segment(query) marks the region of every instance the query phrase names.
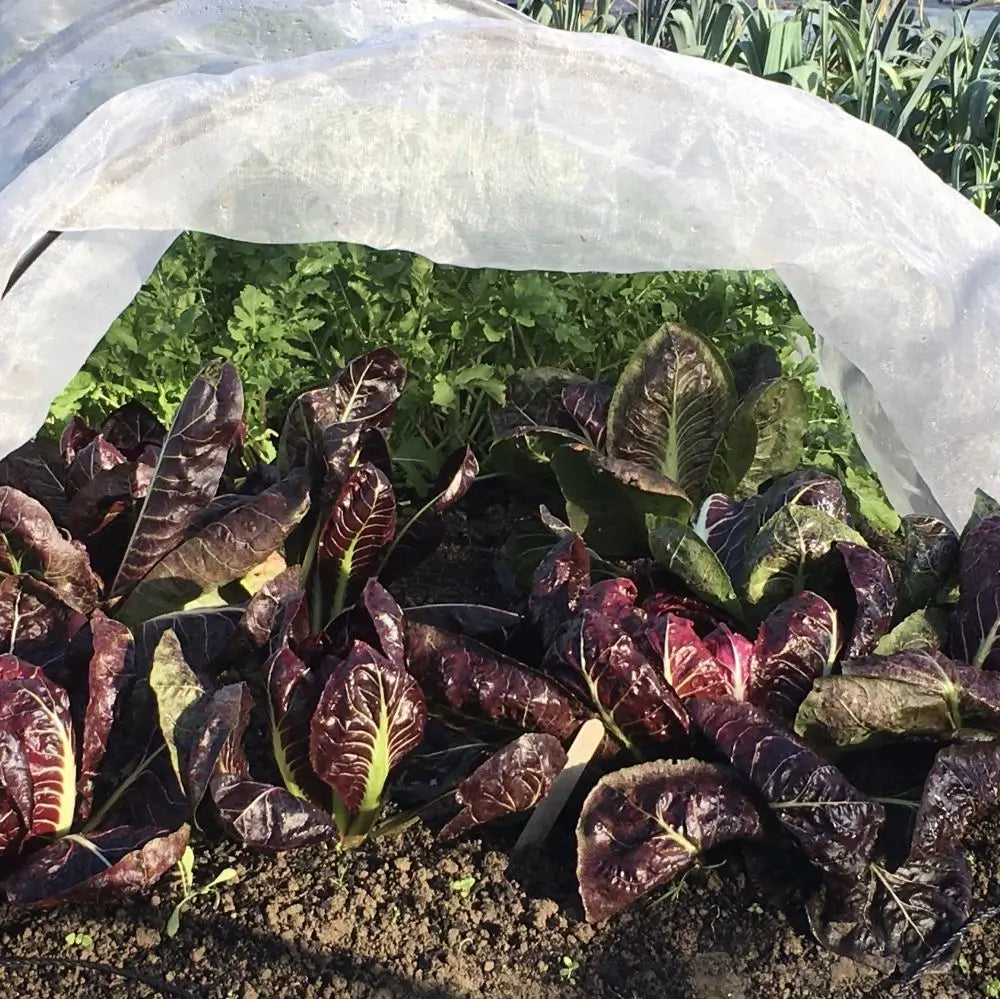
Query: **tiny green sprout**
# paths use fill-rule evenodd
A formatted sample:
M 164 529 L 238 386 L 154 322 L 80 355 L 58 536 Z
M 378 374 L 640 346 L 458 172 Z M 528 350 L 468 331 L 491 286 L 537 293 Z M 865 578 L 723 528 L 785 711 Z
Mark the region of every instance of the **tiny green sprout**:
M 969 960 L 965 954 L 960 954 L 957 959 L 956 964 L 961 973 L 965 975 L 969 975 L 971 971 Z
M 747 906 L 747 911 L 752 914 L 758 915 L 762 915 L 764 911 L 762 907 L 759 903 L 755 902 Z
M 983 987 L 983 994 L 990 999 L 1000 999 L 1000 979 L 995 977 L 991 977 L 985 980 Z
M 93 939 L 88 933 L 76 931 L 68 933 L 65 938 L 65 944 L 67 948 L 93 949 Z
M 580 965 L 579 961 L 571 956 L 563 955 L 561 962 L 561 966 L 559 969 L 559 977 L 573 985 L 574 983 L 574 977 L 579 969 Z
M 182 897 L 169 916 L 166 927 L 166 935 L 172 939 L 179 931 L 182 910 L 192 901 L 202 895 L 212 895 L 214 906 L 218 905 L 220 897 L 217 887 L 235 879 L 238 875 L 234 868 L 225 868 L 208 884 L 198 887 L 194 883 L 194 868 L 195 854 L 189 845 L 178 862 L 178 866 Z
M 452 892 L 459 894 L 464 898 L 467 898 L 476 884 L 476 879 L 473 875 L 455 880 L 450 883 L 450 888 Z

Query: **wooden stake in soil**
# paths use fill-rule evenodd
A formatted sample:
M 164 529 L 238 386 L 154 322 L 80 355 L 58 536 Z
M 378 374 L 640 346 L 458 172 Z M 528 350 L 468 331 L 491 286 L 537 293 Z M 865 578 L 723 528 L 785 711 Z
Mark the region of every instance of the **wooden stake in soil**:
M 569 749 L 566 765 L 553 782 L 548 794 L 535 809 L 514 847 L 514 853 L 519 853 L 537 846 L 548 834 L 564 807 L 569 797 L 603 740 L 605 733 L 604 725 L 599 718 L 591 718 L 582 725 Z

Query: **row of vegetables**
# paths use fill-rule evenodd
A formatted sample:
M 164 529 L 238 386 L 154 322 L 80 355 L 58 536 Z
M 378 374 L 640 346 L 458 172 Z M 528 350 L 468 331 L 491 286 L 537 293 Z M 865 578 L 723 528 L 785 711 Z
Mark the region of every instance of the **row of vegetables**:
M 0 462 L 0 662 L 0 883 L 10 904 L 37 908 L 148 888 L 181 858 L 194 828 L 270 852 L 327 842 L 355 848 L 375 832 L 443 811 L 443 838 L 539 804 L 567 763 L 567 748 L 586 721 L 599 718 L 605 735 L 589 765 L 577 829 L 579 890 L 588 919 L 603 921 L 672 880 L 717 846 L 758 840 L 800 851 L 817 872 L 808 915 L 817 938 L 832 949 L 886 969 L 921 961 L 968 920 L 973 888 L 963 844 L 969 826 L 1000 804 L 1000 507 L 983 494 L 962 536 L 932 517 L 903 517 L 895 533 L 873 525 L 837 478 L 799 466 L 808 418 L 804 393 L 767 348 L 749 347 L 728 361 L 693 331 L 669 323 L 639 348 L 614 387 L 555 370 L 518 372 L 493 416 L 497 441 L 489 460 L 541 504 L 537 527 L 512 539 L 505 552 L 526 585 L 519 605 L 437 604 L 401 609 L 389 590 L 442 542 L 446 514 L 476 482 L 480 467 L 468 448 L 451 456 L 428 497 L 396 496 L 387 436 L 406 375 L 387 349 L 369 352 L 293 404 L 280 435 L 276 464 L 246 466 L 241 382 L 231 364 L 212 364 L 194 381 L 169 430 L 134 402 L 92 428 L 74 419 L 58 443 L 32 442 Z

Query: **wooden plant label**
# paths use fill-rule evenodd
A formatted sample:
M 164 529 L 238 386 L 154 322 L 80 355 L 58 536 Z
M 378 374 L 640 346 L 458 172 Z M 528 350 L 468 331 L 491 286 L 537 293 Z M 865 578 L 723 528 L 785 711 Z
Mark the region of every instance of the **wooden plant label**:
M 569 749 L 566 765 L 553 782 L 548 794 L 535 809 L 514 847 L 515 854 L 538 846 L 546 837 L 558 818 L 574 788 L 605 737 L 604 725 L 599 718 L 591 718 L 582 725 Z

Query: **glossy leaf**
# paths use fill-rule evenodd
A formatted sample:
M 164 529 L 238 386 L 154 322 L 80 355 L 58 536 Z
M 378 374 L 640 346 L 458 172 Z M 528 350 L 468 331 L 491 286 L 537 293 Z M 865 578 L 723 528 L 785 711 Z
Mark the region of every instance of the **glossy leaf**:
M 3 880 L 2 886 L 10 904 L 22 908 L 49 909 L 68 902 L 102 903 L 150 888 L 179 861 L 189 840 L 189 827 L 185 825 L 173 832 L 153 827 L 120 827 L 86 835 L 66 835 L 36 852 Z
M 753 500 L 736 500 L 722 493 L 713 493 L 704 500 L 693 530 L 712 551 L 731 579 L 739 579 L 743 576 L 748 544 L 756 530 L 753 512 Z
M 648 533 L 649 547 L 657 564 L 675 576 L 697 597 L 723 609 L 737 619 L 742 617 L 742 608 L 734 589 L 733 582 L 713 551 L 695 532 L 685 525 L 665 520 L 656 520 L 649 523 Z
M 837 542 L 845 541 L 864 546 L 864 539 L 852 529 L 817 508 L 797 505 L 784 506 L 765 524 L 749 546 L 744 593 L 746 601 L 762 617 L 783 601 L 806 589 L 820 592 L 831 583 L 842 569 L 843 562 L 834 547 Z
M 346 660 L 326 683 L 310 727 L 309 756 L 314 772 L 333 789 L 355 820 L 352 824 L 363 835 L 371 829 L 382 807 L 385 784 L 392 769 L 421 741 L 427 714 L 423 693 L 415 680 L 399 665 L 393 663 L 362 642 L 355 642 Z
M 11 575 L 28 574 L 44 583 L 57 597 L 73 609 L 85 613 L 93 609 L 98 601 L 102 582 L 91 569 L 86 549 L 79 543 L 66 539 L 41 503 L 8 486 L 0 486 L 0 571 Z
M 842 641 L 836 613 L 826 600 L 808 591 L 803 591 L 778 606 L 761 624 L 753 649 L 753 666 L 748 700 L 777 717 L 792 721 L 816 679 L 831 671 L 839 653 Z
M 608 411 L 614 388 L 607 384 L 589 381 L 576 381 L 564 387 L 561 394 L 561 401 L 564 408 L 596 449 L 603 451 L 606 439 Z
M 392 486 L 383 473 L 369 463 L 353 469 L 339 493 L 328 520 L 320 535 L 317 551 L 317 565 L 327 593 L 333 597 L 333 614 L 344 608 L 351 583 L 356 585 L 379 566 L 395 534 L 396 524 L 396 502 Z
M 492 720 L 522 729 L 551 734 L 563 741 L 568 740 L 591 713 L 561 685 L 520 663 L 487 647 L 474 639 L 450 633 L 409 619 L 407 626 L 407 665 L 429 698 L 466 714 L 478 714 Z
M 443 827 L 439 834 L 440 839 L 452 837 L 478 825 L 512 813 L 525 811 L 535 807 L 547 795 L 552 783 L 566 765 L 567 755 L 558 739 L 547 734 L 525 734 L 493 755 L 458 786 L 455 796 L 461 811 Z
M 652 761 L 604 776 L 586 799 L 577 828 L 578 880 L 585 913 L 590 922 L 599 922 L 619 912 L 637 900 L 664 885 L 691 866 L 706 849 L 737 839 L 756 839 L 763 835 L 761 817 L 730 771 L 720 766 L 688 760 L 679 762 Z
M 926 607 L 946 585 L 957 570 L 960 549 L 958 537 L 948 524 L 928 516 L 907 515 L 900 520 L 904 543 L 904 562 L 900 579 L 900 603 L 906 613 Z
M 226 685 L 214 693 L 205 709 L 203 725 L 192 742 L 185 771 L 185 781 L 191 812 L 196 812 L 209 787 L 212 777 L 221 772 L 244 778 L 249 777 L 249 768 L 242 747 L 243 739 L 249 722 L 252 703 L 251 693 L 245 683 Z
M 292 468 L 305 465 L 311 450 L 322 453 L 322 435 L 332 425 L 356 422 L 364 426 L 387 428 L 391 426 L 406 377 L 405 368 L 396 354 L 383 346 L 354 359 L 335 375 L 328 386 L 304 393 L 294 402 L 287 415 L 278 444 L 278 468 L 285 476 Z
M 928 857 L 960 852 L 968 828 L 979 819 L 995 811 L 1000 805 L 1000 782 L 996 779 L 1000 770 L 1000 740 L 950 746 L 939 751 L 926 780 L 912 838 L 911 858 Z
M 33 588 L 31 577 L 19 576 L 0 576 L 0 648 L 10 649 L 17 656 L 36 665 L 44 667 L 61 662 L 64 658 L 72 638 L 86 622 L 85 616 L 72 610 L 44 587 Z
M 64 471 L 58 454 L 47 448 L 42 441 L 29 441 L 0 460 L 0 486 L 11 487 L 31 497 L 41 504 L 59 527 L 66 528 L 69 520 L 69 508 L 65 492 Z
M 991 516 L 981 521 L 962 542 L 959 562 L 960 584 L 960 597 L 954 621 L 952 637 L 952 651 L 971 664 L 989 669 L 1000 669 L 1000 574 L 996 571 L 1000 560 L 1000 516 Z
M 127 463 L 126 457 L 113 445 L 108 442 L 102 435 L 99 435 L 78 451 L 66 472 L 66 488 L 69 495 L 77 492 L 101 471 L 106 471 L 118 465 Z
M 552 455 L 551 465 L 567 503 L 567 513 L 570 527 L 603 555 L 610 558 L 642 556 L 647 547 L 646 518 L 652 516 L 681 522 L 687 520 L 692 509 L 690 500 L 675 482 L 640 464 L 602 455 L 582 444 L 559 447 Z
M 885 816 L 882 806 L 853 787 L 837 769 L 817 756 L 809 747 L 756 706 L 732 700 L 714 702 L 694 698 L 685 704 L 701 731 L 750 783 L 766 798 L 779 822 L 792 834 L 810 861 L 833 876 L 858 877 L 869 864 Z
M 109 443 L 113 445 L 131 461 L 139 461 L 150 448 L 158 449 L 163 446 L 167 436 L 166 429 L 149 409 L 139 402 L 132 400 L 107 415 L 99 431 Z
M 663 676 L 681 700 L 696 696 L 723 697 L 732 694 L 730 678 L 706 642 L 699 637 L 692 622 L 685 618 L 674 614 L 668 614 L 647 631 L 646 636 L 662 665 Z M 739 679 L 744 681 L 745 675 L 740 671 Z M 746 666 L 745 662 L 740 659 L 739 666 Z M 739 649 L 734 649 L 739 659 Z M 734 669 L 740 668 L 733 662 Z
M 270 853 L 336 841 L 338 834 L 337 827 L 327 813 L 312 803 L 294 796 L 284 788 L 228 774 L 222 774 L 211 778 L 210 791 L 220 822 L 230 836 L 252 848 Z
M 555 544 L 534 575 L 528 606 L 528 612 L 532 622 L 541 635 L 543 644 L 547 646 L 551 644 L 578 608 L 581 596 L 591 584 L 590 559 L 582 539 L 573 534 Z
M 112 588 L 111 597 L 125 596 L 157 562 L 182 542 L 194 516 L 210 503 L 218 487 L 226 462 L 230 445 L 242 425 L 243 389 L 235 369 L 230 363 L 212 364 L 205 368 L 192 385 L 178 409 L 161 453 L 133 535 Z
M 309 507 L 309 484 L 303 472 L 294 472 L 290 477 L 227 512 L 188 538 L 151 568 L 129 595 L 117 615 L 125 623 L 134 624 L 162 614 L 180 610 L 206 592 L 241 578 L 279 549 L 294 528 L 303 518 Z
M 668 323 L 638 347 L 627 364 L 615 388 L 608 412 L 608 450 L 614 457 L 639 464 L 671 480 L 695 500 L 701 499 L 716 448 L 735 408 L 736 394 L 729 368 L 711 343 L 679 324 Z
M 20 845 L 22 840 L 30 832 L 33 810 L 33 793 L 32 778 L 26 751 L 18 736 L 4 728 L 0 728 L 0 860 L 5 854 L 12 855 Z
M 149 466 L 128 461 L 97 472 L 73 497 L 69 507 L 68 526 L 73 538 L 89 538 L 104 529 L 134 502 L 145 497 L 152 480 L 152 474 Z
M 372 579 L 365 585 L 361 598 L 361 603 L 371 620 L 382 653 L 398 667 L 405 668 L 406 662 L 405 639 L 405 624 L 403 611 L 389 592 L 376 580 Z
M 303 661 L 286 645 L 277 649 L 265 666 L 268 696 L 268 712 L 272 751 L 285 787 L 296 797 L 304 798 L 311 787 L 312 773 L 309 762 L 310 723 L 322 692 L 322 680 L 319 674 L 308 669 Z
M 94 783 L 101 770 L 119 696 L 135 677 L 135 654 L 132 636 L 127 627 L 106 617 L 102 612 L 96 611 L 90 618 L 93 646 L 88 675 L 88 698 L 84 720 L 77 791 L 79 796 L 78 817 L 85 821 L 89 816 L 93 799 Z
M 68 696 L 65 690 L 48 680 L 41 670 L 10 655 L 0 655 L 0 728 L 18 740 L 26 758 L 31 779 L 32 801 L 29 835 L 34 838 L 68 833 L 74 820 L 76 797 L 76 747 Z
M 850 632 L 845 637 L 845 655 L 850 658 L 862 656 L 872 652 L 879 641 L 890 629 L 897 600 L 896 585 L 889 565 L 883 557 L 867 546 L 842 541 L 835 544 L 843 560 L 855 598 L 856 610 L 850 625 Z
M 628 748 L 634 749 L 645 743 L 669 743 L 684 736 L 687 728 L 687 717 L 678 695 L 667 680 L 659 663 L 655 664 L 640 644 L 622 629 L 620 622 L 615 618 L 584 610 L 577 627 L 571 634 L 566 659 L 582 680 L 581 685 L 611 733 Z

